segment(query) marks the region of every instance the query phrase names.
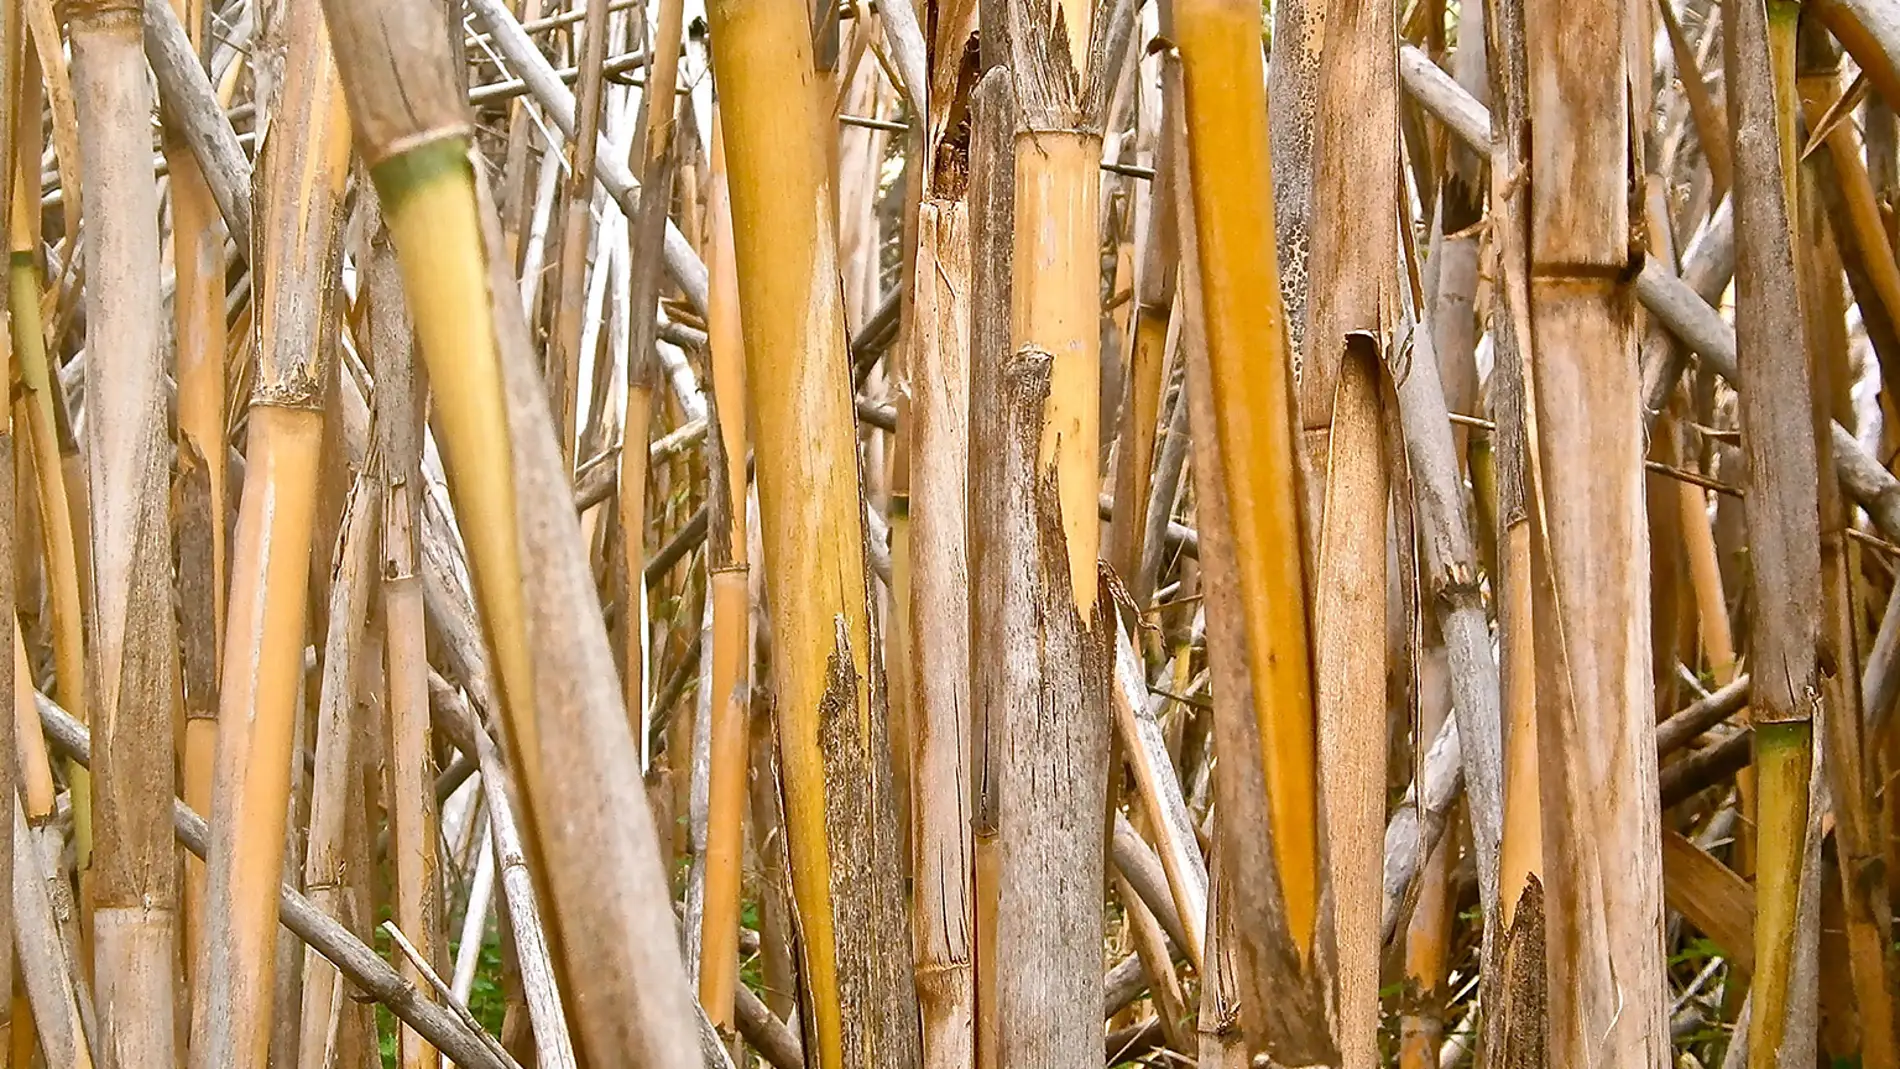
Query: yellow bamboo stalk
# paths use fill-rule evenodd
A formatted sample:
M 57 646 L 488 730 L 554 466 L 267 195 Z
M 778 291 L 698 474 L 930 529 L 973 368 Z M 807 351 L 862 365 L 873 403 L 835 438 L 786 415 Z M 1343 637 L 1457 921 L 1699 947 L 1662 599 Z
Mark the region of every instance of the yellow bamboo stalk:
M 1294 393 L 1273 236 L 1274 216 L 1265 95 L 1259 72 L 1260 9 L 1237 0 L 1190 0 L 1175 7 L 1175 33 L 1185 77 L 1186 137 L 1214 430 L 1231 531 L 1235 592 L 1258 747 L 1264 787 L 1268 827 L 1228 826 L 1231 836 L 1267 836 L 1279 903 L 1250 909 L 1247 901 L 1266 892 L 1259 880 L 1231 888 L 1237 913 L 1279 926 L 1269 933 L 1250 922 L 1239 925 L 1240 994 L 1250 1046 L 1269 1045 L 1277 1059 L 1303 1065 L 1335 1055 L 1314 999 L 1285 997 L 1312 965 L 1319 905 L 1318 790 L 1314 684 L 1309 641 L 1307 597 L 1301 553 L 1288 550 L 1304 544 L 1298 462 L 1293 435 Z
M 1281 307 L 1274 250 L 1264 91 L 1258 75 L 1259 12 L 1256 5 L 1223 0 L 1189 0 L 1175 8 L 1176 32 L 1185 74 L 1187 127 L 1210 366 L 1217 402 L 1215 429 L 1221 444 L 1236 544 L 1235 551 L 1260 737 L 1273 743 L 1260 757 L 1266 769 L 1275 857 L 1283 881 L 1288 928 L 1303 953 L 1309 953 L 1318 909 L 1315 734 L 1305 588 L 1299 557 L 1284 550 L 1302 543 L 1296 464 L 1290 422 L 1293 400 Z
M 710 471 L 713 500 L 725 502 L 725 529 L 709 532 L 709 547 L 725 557 L 712 573 L 712 694 L 708 818 L 698 997 L 714 1024 L 729 1033 L 734 1026 L 734 989 L 737 981 L 744 818 L 747 784 L 751 651 L 746 455 L 747 447 L 744 354 L 731 214 L 721 122 L 716 105 L 712 122 L 711 187 L 708 208 L 710 239 L 709 341 L 719 458 L 726 462 Z
M 181 797 L 198 812 L 210 813 L 217 732 L 217 682 L 223 636 L 226 556 L 225 352 L 228 344 L 225 301 L 224 225 L 195 156 L 168 129 L 164 149 L 171 176 L 173 261 L 175 266 L 174 326 L 177 358 L 180 509 L 176 518 L 180 547 L 179 588 L 186 718 L 181 766 Z M 186 851 L 183 875 L 182 955 L 187 994 L 198 965 L 192 951 L 203 924 L 205 870 L 202 861 Z M 192 42 L 202 50 L 205 15 L 203 0 L 172 0 Z
M 69 482 L 61 464 L 63 451 L 41 311 L 39 252 L 39 214 L 28 192 L 36 187 L 40 139 L 37 122 L 23 125 L 15 141 L 19 170 L 12 187 L 9 272 L 11 337 L 23 394 L 14 407 L 25 425 L 33 463 L 46 577 L 51 602 L 56 694 L 77 719 L 87 723 L 89 706 L 85 681 L 85 646 L 81 596 L 87 572 L 79 563 L 89 536 L 74 523 L 84 508 L 69 498 Z M 75 849 L 82 868 L 89 859 L 92 838 L 90 773 L 69 764 L 74 811 Z M 38 112 L 38 80 L 28 81 L 20 112 Z M 35 67 L 30 59 L 22 76 L 31 77 Z M 21 176 L 34 175 L 30 184 Z
M 1078 615 L 1088 621 L 1097 596 L 1096 565 L 1100 545 L 1099 490 L 1100 355 L 1098 245 L 1100 133 L 1081 129 L 1039 129 L 1032 127 L 1017 133 L 1015 190 L 1017 219 L 1012 298 L 1013 348 L 1033 348 L 1051 355 L 1051 380 L 1041 436 L 1039 466 L 1055 470 L 1070 574 L 1069 583 Z
M 278 904 L 303 658 L 311 555 L 325 430 L 324 397 L 336 329 L 343 207 L 350 155 L 348 116 L 320 11 L 307 4 L 291 12 L 282 92 L 264 155 L 260 227 L 257 362 L 252 390 L 246 472 L 231 560 L 231 586 L 222 677 L 213 811 L 218 813 L 207 863 L 202 999 L 193 1011 L 192 1067 L 264 1066 L 271 1042 Z
M 827 142 L 812 136 L 828 118 L 805 5 L 799 0 L 723 0 L 708 7 L 719 84 L 756 450 L 765 564 L 770 581 L 782 777 L 795 898 L 804 948 L 803 982 L 810 1064 L 820 1067 L 907 1066 L 916 1062 L 916 994 L 890 947 L 903 945 L 906 934 L 897 896 L 901 874 L 881 712 L 874 712 L 861 509 Z M 843 991 L 857 992 L 856 1005 L 841 1004 Z

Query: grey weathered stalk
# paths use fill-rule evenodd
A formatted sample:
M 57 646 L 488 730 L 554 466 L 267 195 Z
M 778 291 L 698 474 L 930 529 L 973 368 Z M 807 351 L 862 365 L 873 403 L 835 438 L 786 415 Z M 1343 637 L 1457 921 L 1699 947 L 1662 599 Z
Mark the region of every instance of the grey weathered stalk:
M 1050 372 L 1049 356 L 1032 350 L 1013 355 L 1004 369 L 1005 462 L 999 503 L 1009 516 L 1034 519 L 1005 529 L 996 564 L 1011 593 L 1004 603 L 1002 660 L 1004 681 L 1000 743 L 1000 880 L 997 923 L 999 1036 L 1004 1065 L 1051 1066 L 1093 1064 L 1092 1036 L 1096 1031 L 1094 965 L 1100 959 L 1101 877 L 1105 860 L 1101 816 L 1106 800 L 1107 724 L 1096 722 L 1087 696 L 1101 696 L 1108 668 L 1098 638 L 1107 633 L 1101 615 L 1086 624 L 1074 611 L 1054 480 L 1035 460 Z
M 1399 408 L 1412 469 L 1414 500 L 1424 548 L 1422 586 L 1438 616 L 1450 662 L 1453 708 L 1460 738 L 1465 791 L 1469 804 L 1481 899 L 1487 918 L 1498 908 L 1498 852 L 1503 827 L 1503 755 L 1498 670 L 1479 584 L 1477 551 L 1465 503 L 1465 493 L 1437 362 L 1425 331 L 1414 331 L 1411 365 L 1398 383 Z

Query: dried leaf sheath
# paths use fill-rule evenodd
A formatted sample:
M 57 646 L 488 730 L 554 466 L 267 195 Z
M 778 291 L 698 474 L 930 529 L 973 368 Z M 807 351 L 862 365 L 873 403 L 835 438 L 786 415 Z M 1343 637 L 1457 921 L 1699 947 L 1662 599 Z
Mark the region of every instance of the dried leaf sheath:
M 1357 333 L 1346 338 L 1346 354 L 1338 369 L 1320 560 L 1322 582 L 1316 599 L 1317 679 L 1320 737 L 1318 754 L 1327 824 L 1326 854 L 1335 912 L 1331 920 L 1335 975 L 1336 1037 L 1344 1066 L 1374 1069 L 1379 1065 L 1379 931 L 1363 921 L 1376 913 L 1382 889 L 1385 756 L 1387 480 L 1378 346 L 1372 338 Z

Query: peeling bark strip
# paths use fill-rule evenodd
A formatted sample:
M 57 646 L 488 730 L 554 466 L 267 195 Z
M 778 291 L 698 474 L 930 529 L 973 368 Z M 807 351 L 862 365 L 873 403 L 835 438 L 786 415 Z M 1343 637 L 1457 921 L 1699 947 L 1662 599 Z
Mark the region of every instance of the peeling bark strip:
M 1492 981 L 1500 994 L 1499 1009 L 1500 1021 L 1486 1030 L 1496 1056 L 1490 1064 L 1500 1069 L 1541 1069 L 1548 1065 L 1548 1015 L 1546 978 L 1544 897 L 1542 885 L 1534 874 L 1517 893 L 1517 914 L 1499 940 L 1500 948 L 1495 958 L 1503 973 Z
M 866 891 L 902 886 L 895 799 L 889 766 L 878 759 L 889 752 L 882 687 L 874 687 L 868 704 L 862 695 L 846 620 L 841 616 L 835 619 L 836 644 L 828 662 L 825 688 L 817 712 L 818 746 L 826 768 L 843 773 L 830 778 L 825 798 L 826 835 L 831 848 L 830 887 L 838 958 L 858 965 L 839 969 L 837 996 L 841 1008 L 842 1045 L 847 1065 L 878 1066 L 915 1064 L 918 1059 L 915 1008 L 887 994 L 910 986 L 912 978 L 900 951 L 907 926 L 902 897 Z
M 1109 725 L 1105 716 L 1111 630 L 1099 608 L 1087 622 L 1075 610 L 1057 478 L 1036 456 L 1053 369 L 1051 355 L 1030 348 L 1016 353 L 1004 370 L 1005 456 L 1001 499 L 1008 514 L 1018 518 L 1007 530 L 998 567 L 1008 582 L 1003 614 L 1007 644 L 1001 750 L 1001 879 L 997 925 L 1001 1065 L 1026 1069 L 1096 1069 L 1100 1060 L 1101 881 L 1105 860 L 1102 814 L 1106 805 Z

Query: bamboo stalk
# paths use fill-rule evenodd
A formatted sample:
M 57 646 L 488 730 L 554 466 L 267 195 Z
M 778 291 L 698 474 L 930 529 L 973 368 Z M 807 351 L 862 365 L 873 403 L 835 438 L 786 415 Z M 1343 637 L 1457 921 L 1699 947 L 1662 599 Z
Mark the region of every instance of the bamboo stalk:
M 16 173 L 11 200 L 9 284 L 10 336 L 24 395 L 13 408 L 25 424 L 35 478 L 39 524 L 52 619 L 56 690 L 84 722 L 89 710 L 85 678 L 86 656 L 81 592 L 85 587 L 80 560 L 89 547 L 90 534 L 76 525 L 85 512 L 83 505 L 70 499 L 68 481 L 61 465 L 63 443 L 43 320 L 40 286 L 40 219 L 27 197 L 27 186 Z M 39 112 L 36 65 L 28 60 L 21 76 L 31 84 L 20 103 L 21 127 L 14 141 L 19 164 L 36 166 L 40 139 L 37 123 L 25 124 L 24 115 Z M 74 787 L 75 850 L 82 861 L 89 855 L 92 834 L 90 777 L 82 771 L 68 770 Z
M 970 651 L 973 668 L 1001 646 L 1002 608 L 1007 595 L 999 566 L 1007 514 L 986 504 L 1000 498 L 1002 474 L 999 451 L 991 445 L 1002 437 L 1003 370 L 1009 350 L 1014 218 L 1014 167 L 1016 107 L 1010 71 L 991 67 L 971 94 L 971 188 L 972 254 L 970 350 L 970 448 L 967 487 L 967 534 L 970 574 Z M 972 672 L 971 806 L 974 960 L 976 975 L 976 1065 L 981 1069 L 998 1069 L 1001 1014 L 995 990 L 999 973 L 1000 809 L 1002 736 L 1006 695 L 1001 672 Z M 985 8 L 981 48 L 989 56 L 1001 17 Z
M 85 198 L 99 209 L 88 217 L 86 256 L 88 443 L 93 507 L 94 613 L 89 678 L 98 689 L 99 761 L 94 789 L 93 943 L 102 1054 L 110 1064 L 174 1061 L 173 1011 L 176 950 L 174 857 L 164 824 L 173 779 L 170 719 L 175 631 L 168 580 L 171 552 L 161 357 L 156 189 L 146 176 L 151 100 L 140 43 L 137 6 L 130 3 L 102 3 L 72 12 L 71 30 Z
M 342 537 L 335 556 L 318 703 L 309 838 L 301 877 L 313 906 L 348 923 L 352 919 L 345 887 L 347 816 L 354 787 L 360 784 L 363 756 L 354 748 L 358 647 L 369 608 L 371 555 L 380 506 L 377 480 L 361 477 L 352 490 Z M 342 975 L 316 951 L 304 952 L 298 1065 L 307 1069 L 317 1069 L 333 1058 L 332 1030 L 339 1027 Z
M 1628 13 L 1620 0 L 1581 5 L 1529 0 L 1522 7 L 1523 40 L 1568 44 L 1529 51 L 1524 84 L 1531 180 L 1524 216 L 1529 306 L 1525 417 L 1534 512 L 1532 573 L 1548 944 L 1550 1057 L 1557 1064 L 1603 1058 L 1635 1064 L 1662 1060 L 1669 1041 L 1663 1019 L 1661 961 L 1652 944 L 1662 911 L 1659 874 L 1654 866 L 1628 866 L 1625 857 L 1655 855 L 1659 836 L 1650 646 L 1639 387 L 1632 316 L 1615 278 L 1628 262 L 1630 203 L 1626 182 L 1631 120 L 1624 85 L 1628 54 L 1621 28 Z
M 548 356 L 549 394 L 555 417 L 558 444 L 565 460 L 574 461 L 574 441 L 579 377 L 582 355 L 580 351 L 594 191 L 592 172 L 601 123 L 603 70 L 607 49 L 608 3 L 589 3 L 586 9 L 580 40 L 576 135 L 569 144 L 558 274 L 559 282 Z M 657 71 L 661 50 L 648 49 L 653 58 L 650 69 Z M 647 84 L 668 84 L 650 76 Z
M 628 721 L 645 729 L 647 714 L 642 669 L 647 634 L 639 581 L 644 554 L 647 470 L 645 449 L 622 448 L 618 503 L 626 579 L 624 675 Z M 628 356 L 624 441 L 637 444 L 648 439 L 658 373 L 653 344 L 653 319 L 650 311 L 658 296 L 659 262 L 648 255 L 633 263 L 628 310 L 632 317 Z M 675 164 L 673 96 L 651 92 L 644 97 L 646 122 L 641 136 L 641 186 L 657 193 L 642 199 L 630 218 L 629 238 L 634 249 L 655 249 L 666 229 L 668 198 L 656 192 L 669 188 Z M 650 49 L 648 86 L 672 86 L 677 78 L 677 44 L 667 44 Z M 679 0 L 661 0 L 655 42 L 679 41 L 681 13 Z
M 1272 295 L 1282 289 L 1269 235 L 1273 222 L 1264 90 L 1257 77 L 1259 14 L 1257 7 L 1218 0 L 1195 0 L 1175 7 L 1176 33 L 1185 77 L 1186 135 L 1198 258 L 1196 285 L 1204 302 L 1207 384 L 1198 385 L 1190 362 L 1190 395 L 1209 398 L 1195 443 L 1198 498 L 1206 511 L 1211 478 L 1220 488 L 1233 587 L 1218 597 L 1237 614 L 1220 625 L 1238 663 L 1216 671 L 1215 695 L 1232 694 L 1232 712 L 1216 712 L 1217 747 L 1224 753 L 1258 754 L 1266 813 L 1258 823 L 1233 809 L 1251 794 L 1252 771 L 1235 770 L 1230 787 L 1217 780 L 1230 845 L 1222 847 L 1234 873 L 1249 873 L 1226 883 L 1235 896 L 1242 1007 L 1250 1047 L 1263 1047 L 1288 1064 L 1319 1064 L 1338 1057 L 1319 1011 L 1313 957 L 1319 901 L 1315 704 L 1302 557 L 1285 549 L 1304 544 L 1294 420 L 1293 368 L 1282 311 Z M 1210 595 L 1223 584 L 1209 553 L 1214 526 L 1202 512 L 1202 559 Z M 1258 848 L 1263 832 L 1273 876 L 1262 879 Z M 1222 725 L 1251 709 L 1253 723 Z M 1210 604 L 1209 631 L 1220 613 Z
M 277 891 L 285 855 L 285 829 L 305 630 L 308 582 L 324 434 L 324 392 L 337 322 L 335 302 L 349 156 L 348 124 L 326 30 L 315 8 L 292 13 L 289 51 L 276 121 L 276 148 L 266 154 L 258 259 L 263 277 L 246 472 L 231 560 L 232 582 L 222 681 L 213 810 L 221 814 L 208 861 L 203 971 L 208 986 L 193 1012 L 192 1066 L 263 1066 L 270 1043 L 275 971 Z
M 1751 592 L 1762 608 L 1753 619 L 1753 711 L 1758 792 L 1756 965 L 1749 1039 L 1750 1066 L 1775 1065 L 1789 1008 L 1788 997 L 1808 806 L 1808 770 L 1814 708 L 1821 698 L 1815 652 L 1819 636 L 1819 610 L 1812 598 L 1788 593 L 1820 588 L 1816 458 L 1806 354 L 1789 340 L 1802 337 L 1801 307 L 1792 249 L 1791 201 L 1780 143 L 1790 135 L 1767 137 L 1794 119 L 1779 101 L 1772 15 L 1763 3 L 1748 3 L 1724 13 L 1730 127 L 1734 134 L 1737 241 L 1737 363 L 1750 380 L 1740 405 L 1749 459 L 1751 506 L 1746 513 L 1751 551 Z
M 1499 841 L 1499 907 L 1485 996 L 1492 1007 L 1485 1017 L 1487 1045 L 1503 1065 L 1546 1065 L 1549 1040 L 1549 987 L 1546 966 L 1544 811 L 1540 765 L 1535 577 L 1546 569 L 1528 433 L 1526 377 L 1533 346 L 1529 309 L 1530 265 L 1524 191 L 1510 178 L 1525 166 L 1529 114 L 1524 9 L 1517 3 L 1494 4 L 1486 21 L 1494 100 L 1499 105 L 1488 123 L 1495 133 L 1489 197 L 1498 251 L 1500 313 L 1493 319 L 1496 357 L 1491 385 L 1496 497 L 1492 533 L 1496 542 L 1500 696 L 1504 735 L 1503 821 Z
M 1368 915 L 1379 892 L 1385 774 L 1386 479 L 1380 380 L 1384 340 L 1392 330 L 1397 232 L 1390 216 L 1399 193 L 1395 14 L 1388 4 L 1335 7 L 1326 17 L 1312 195 L 1314 244 L 1297 394 L 1308 544 L 1316 564 L 1312 611 L 1318 767 L 1325 864 L 1332 891 L 1331 950 L 1336 1009 L 1335 1037 L 1345 1067 L 1365 1069 L 1378 1065 L 1379 942 L 1370 926 L 1350 919 Z
M 890 949 L 905 937 L 896 895 L 901 877 L 879 680 L 872 672 L 858 467 L 845 373 L 847 356 L 827 153 L 813 138 L 824 106 L 803 5 L 785 0 L 725 0 L 709 7 L 722 109 L 751 409 L 758 453 L 761 526 L 771 601 L 782 779 L 793 888 L 804 947 L 801 981 L 810 1062 L 825 1069 L 865 1065 L 905 1067 L 918 1060 L 916 992 Z
M 1822 719 L 1823 758 L 1832 806 L 1849 962 L 1863 1065 L 1885 1068 L 1900 1064 L 1890 979 L 1891 907 L 1877 847 L 1866 756 L 1853 574 L 1858 570 L 1855 551 L 1846 536 L 1851 512 L 1832 462 L 1831 427 L 1835 417 L 1853 418 L 1846 325 L 1837 310 L 1844 306 L 1842 258 L 1837 248 L 1849 235 L 1827 232 L 1816 166 L 1801 183 L 1800 258 L 1815 404 L 1812 413 L 1817 464 L 1822 606 L 1819 656 L 1836 667 L 1821 679 L 1828 715 Z M 1825 109 L 1838 97 L 1839 51 L 1816 24 L 1809 23 L 1797 45 L 1797 91 L 1810 122 L 1819 122 Z M 1835 171 L 1860 168 L 1858 155 L 1841 152 L 1848 165 Z M 1875 224 L 1872 233 L 1884 239 L 1884 231 Z
M 712 562 L 712 728 L 699 999 L 714 1024 L 729 1032 L 733 1029 L 741 903 L 741 870 L 748 764 L 747 721 L 751 704 L 752 655 L 749 534 L 747 518 L 747 415 L 743 347 L 730 201 L 719 116 L 715 110 L 708 215 L 712 242 L 709 328 L 714 401 L 708 439 L 725 465 L 712 464 L 710 499 L 725 506 L 724 524 L 713 525 L 709 512 L 709 548 L 724 556 L 724 567 Z
M 217 735 L 217 683 L 225 619 L 227 480 L 224 355 L 226 344 L 224 233 L 209 183 L 183 139 L 168 127 L 163 145 L 171 173 L 173 260 L 177 278 L 173 305 L 177 360 L 179 462 L 176 524 L 179 549 L 180 638 L 186 712 L 184 751 L 180 766 L 183 798 L 200 811 L 210 810 Z M 183 876 L 181 939 L 186 979 L 196 977 L 198 936 L 203 926 L 205 874 L 202 862 L 187 856 Z M 200 54 L 204 51 L 205 6 L 201 0 L 173 0 L 177 15 Z
M 971 240 L 969 206 L 954 182 L 937 182 L 934 196 L 918 206 L 917 251 L 907 372 L 910 380 L 909 502 L 911 719 L 913 899 L 913 945 L 922 1030 L 923 1065 L 936 1069 L 955 1069 L 974 1065 L 976 1001 L 973 966 L 971 784 L 968 756 L 971 743 L 970 591 L 966 515 L 970 429 L 970 316 Z M 967 177 L 967 159 L 943 167 Z
M 424 625 L 423 593 L 418 564 L 424 384 L 416 377 L 406 321 L 392 261 L 384 259 L 381 291 L 371 300 L 396 306 L 376 309 L 373 315 L 394 317 L 396 327 L 375 340 L 375 429 L 382 466 L 381 595 L 383 604 L 390 846 L 393 870 L 395 924 L 409 934 L 426 962 L 439 962 L 445 953 L 440 868 Z M 406 1069 L 426 1069 L 440 1057 L 414 1030 L 404 1029 L 399 1042 L 399 1063 Z M 405 965 L 412 983 L 420 979 L 420 971 Z M 388 232 L 379 228 L 374 241 L 387 242 Z M 385 245 L 371 254 L 391 257 Z
M 1147 574 L 1142 567 L 1147 516 L 1132 505 L 1144 499 L 1154 471 L 1155 451 L 1165 383 L 1167 343 L 1176 287 L 1175 279 L 1178 244 L 1174 237 L 1171 182 L 1178 181 L 1183 165 L 1169 149 L 1173 139 L 1163 137 L 1153 149 L 1156 177 L 1145 190 L 1136 189 L 1137 225 L 1143 227 L 1134 282 L 1134 301 L 1122 406 L 1122 430 L 1116 446 L 1115 501 L 1129 504 L 1117 510 L 1108 530 L 1105 558 L 1130 584 L 1136 606 L 1146 606 L 1152 591 L 1143 585 Z M 1181 113 L 1179 79 L 1163 77 L 1157 123 L 1164 131 Z M 1140 133 L 1153 136 L 1145 127 Z
M 592 1062 L 683 1067 L 696 1057 L 690 996 L 675 945 L 655 833 L 639 784 L 638 751 L 613 685 L 610 655 L 554 434 L 494 216 L 469 157 L 466 103 L 454 74 L 439 9 L 424 3 L 375 8 L 348 0 L 329 0 L 328 24 L 337 37 L 358 145 L 377 183 L 435 392 L 450 487 L 468 545 L 477 599 L 536 853 L 548 883 L 554 954 L 567 976 L 586 977 L 592 997 L 575 1005 L 580 1045 Z

